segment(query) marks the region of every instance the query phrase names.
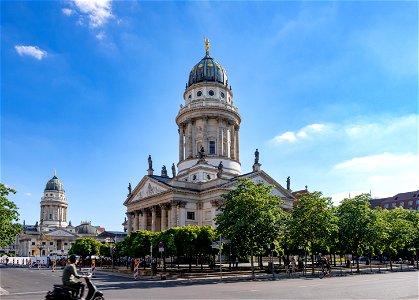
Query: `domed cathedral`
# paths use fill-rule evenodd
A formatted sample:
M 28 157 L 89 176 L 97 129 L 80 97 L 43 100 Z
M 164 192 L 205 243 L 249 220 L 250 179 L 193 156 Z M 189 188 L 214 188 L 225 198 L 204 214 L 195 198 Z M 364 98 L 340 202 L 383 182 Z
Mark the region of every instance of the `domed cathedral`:
M 33 225 L 29 225 L 23 224 L 21 234 L 18 235 L 16 243 L 18 245 L 17 250 L 17 254 L 23 256 L 44 256 L 56 254 L 66 254 L 78 237 L 74 227 L 71 225 L 71 221 L 67 223 L 67 211 L 68 205 L 63 184 L 59 180 L 54 169 L 54 175 L 46 184 L 43 196 L 40 202 L 40 221 Z
M 272 193 L 278 195 L 285 201 L 283 205 L 284 209 L 290 209 L 295 198 L 292 194 L 290 189 L 285 189 L 267 174 L 260 169 L 259 152 L 256 148 L 252 172 L 242 174 L 241 170 L 239 140 L 239 134 L 241 119 L 238 108 L 234 105 L 232 89 L 229 83 L 226 71 L 217 61 L 210 56 L 210 42 L 205 38 L 205 56 L 196 64 L 191 69 L 183 96 L 184 100 L 176 117 L 179 139 L 178 143 L 179 159 L 177 167 L 172 163 L 170 177 L 164 164 L 159 175 L 154 174 L 152 156 L 148 157 L 148 173 L 132 190 L 131 183 L 128 187 L 128 195 L 123 204 L 127 207 L 127 231 L 138 230 L 162 231 L 172 227 L 188 225 L 210 225 L 215 227 L 214 218 L 223 195 L 236 186 L 238 178 L 248 178 L 256 182 L 264 182 L 274 187 Z
M 54 171 L 54 176 L 48 181 L 44 190 L 44 195 L 41 199 L 40 222 L 41 227 L 67 227 L 67 210 L 68 204 L 66 198 L 63 184 L 59 180 L 56 175 L 56 171 Z

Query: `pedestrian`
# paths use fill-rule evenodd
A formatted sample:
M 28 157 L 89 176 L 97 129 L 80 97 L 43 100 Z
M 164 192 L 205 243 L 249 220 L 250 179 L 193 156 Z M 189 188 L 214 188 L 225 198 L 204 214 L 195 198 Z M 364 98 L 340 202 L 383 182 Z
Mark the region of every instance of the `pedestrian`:
M 292 269 L 292 273 L 295 273 L 296 271 L 296 261 L 294 256 L 292 256 L 291 263 Z

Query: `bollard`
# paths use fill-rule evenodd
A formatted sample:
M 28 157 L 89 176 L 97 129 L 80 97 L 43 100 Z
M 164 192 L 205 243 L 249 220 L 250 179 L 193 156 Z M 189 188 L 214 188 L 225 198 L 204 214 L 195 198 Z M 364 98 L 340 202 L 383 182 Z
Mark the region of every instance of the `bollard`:
M 52 272 L 55 272 L 56 270 L 56 260 L 54 257 L 53 262 L 53 267 Z
M 94 278 L 95 274 L 95 259 L 92 259 L 92 263 L 91 268 L 92 275 Z
M 32 258 L 29 258 L 28 265 L 29 268 L 32 269 Z
M 134 279 L 137 280 L 138 276 L 138 265 L 139 267 L 138 259 L 135 259 L 134 262 Z

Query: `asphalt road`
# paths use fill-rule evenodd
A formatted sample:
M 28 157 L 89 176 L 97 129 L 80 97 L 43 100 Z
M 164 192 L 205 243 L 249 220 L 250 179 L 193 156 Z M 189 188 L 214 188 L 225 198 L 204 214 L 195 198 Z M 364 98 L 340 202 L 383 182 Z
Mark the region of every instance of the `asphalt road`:
M 217 279 L 195 280 L 170 280 L 162 281 L 158 280 L 150 281 L 139 280 L 135 281 L 128 277 L 123 277 L 111 274 L 99 273 L 93 280 L 103 293 L 106 299 L 388 299 L 415 300 L 419 299 L 419 272 L 389 272 L 380 274 L 337 276 L 328 277 L 323 279 L 315 278 L 284 278 L 275 280 L 259 279 L 254 281 L 246 280 L 225 280 L 221 282 Z M 8 268 L 0 267 L 1 300 L 16 299 L 44 299 L 46 292 L 52 288 L 53 284 L 60 284 L 62 271 L 54 272 L 47 270 Z

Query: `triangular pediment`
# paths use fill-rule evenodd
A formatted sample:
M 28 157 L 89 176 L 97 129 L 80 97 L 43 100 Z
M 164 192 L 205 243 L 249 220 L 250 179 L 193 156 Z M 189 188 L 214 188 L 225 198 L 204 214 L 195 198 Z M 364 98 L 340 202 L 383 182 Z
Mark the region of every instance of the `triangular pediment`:
M 63 229 L 56 229 L 58 230 L 54 230 L 47 233 L 44 233 L 45 236 L 54 238 L 59 237 L 73 237 L 77 238 L 78 236 L 75 234 L 70 232 Z
M 166 184 L 152 177 L 148 176 L 144 176 L 142 180 L 137 185 L 124 203 L 124 205 L 139 201 L 146 198 L 169 191 L 171 188 Z
M 247 178 L 256 183 L 258 183 L 262 182 L 273 187 L 272 192 L 272 194 L 276 195 L 283 199 L 295 199 L 295 198 L 290 191 L 286 189 L 266 173 L 264 171 L 260 170 L 260 171 L 250 173 L 239 176 L 235 178 L 234 179 L 229 185 L 235 185 L 236 183 L 235 184 L 236 179 L 243 178 Z

